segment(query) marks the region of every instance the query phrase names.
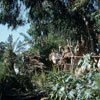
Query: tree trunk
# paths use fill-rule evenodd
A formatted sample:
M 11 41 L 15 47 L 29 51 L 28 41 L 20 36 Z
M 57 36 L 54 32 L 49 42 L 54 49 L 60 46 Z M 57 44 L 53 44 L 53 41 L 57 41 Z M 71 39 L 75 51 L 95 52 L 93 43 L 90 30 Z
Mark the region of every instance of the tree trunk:
M 100 13 L 100 0 L 98 0 L 98 10 Z
M 91 51 L 94 52 L 94 42 L 92 37 L 90 35 L 90 41 L 91 45 L 90 43 L 91 47 Z
M 85 23 L 87 29 L 88 37 L 89 44 L 87 45 L 89 45 L 88 48 L 90 48 L 90 51 L 94 52 L 94 42 L 90 32 L 89 26 L 88 23 L 89 25 L 88 21 L 87 21 L 85 16 L 83 14 L 83 19 Z

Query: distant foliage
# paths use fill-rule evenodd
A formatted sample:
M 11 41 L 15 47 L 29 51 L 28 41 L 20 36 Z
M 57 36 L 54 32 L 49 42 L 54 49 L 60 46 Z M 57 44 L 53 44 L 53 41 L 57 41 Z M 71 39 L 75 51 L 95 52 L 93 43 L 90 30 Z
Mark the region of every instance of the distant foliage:
M 40 44 L 36 44 L 38 43 L 34 41 L 34 42 L 30 39 L 28 38 L 27 40 L 29 41 L 27 41 L 30 45 L 30 47 L 28 51 L 27 52 L 31 54 L 40 55 L 43 59 L 45 59 L 43 58 L 48 59 L 49 54 L 50 54 L 52 49 L 58 50 L 59 45 L 62 45 L 62 47 L 66 45 L 66 39 L 61 37 L 55 36 L 51 36 L 53 35 L 49 34 L 48 39 L 46 41 L 42 41 Z
M 4 52 L 5 52 L 5 43 L 4 42 L 0 42 L 0 60 L 2 60 Z

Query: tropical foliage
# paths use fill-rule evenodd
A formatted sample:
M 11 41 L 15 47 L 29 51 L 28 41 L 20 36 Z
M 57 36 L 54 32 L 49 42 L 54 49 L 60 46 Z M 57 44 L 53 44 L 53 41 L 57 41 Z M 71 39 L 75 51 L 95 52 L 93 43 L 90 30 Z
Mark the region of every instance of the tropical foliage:
M 48 74 L 46 74 L 46 77 L 44 83 L 45 81 L 45 85 L 43 85 L 43 89 L 45 89 L 50 99 L 55 100 L 81 100 L 79 99 L 84 100 L 99 100 L 100 98 L 100 85 L 99 87 L 100 81 L 100 73 L 97 69 L 96 64 L 94 64 L 91 60 L 91 55 L 87 54 L 86 56 L 85 54 L 83 61 L 81 60 L 78 64 L 80 65 L 81 63 L 84 70 L 84 72 L 81 72 L 81 75 L 78 75 L 78 76 L 72 73 L 60 72 L 58 72 L 55 70 L 48 72 Z M 91 65 L 91 69 L 88 73 L 86 66 L 87 67 L 90 63 Z
M 13 66 L 16 61 L 17 61 L 18 64 L 18 59 L 17 55 L 21 53 L 19 52 L 24 52 L 25 48 L 24 47 L 24 43 L 23 43 L 17 39 L 18 40 L 14 41 L 12 35 L 9 35 L 8 39 L 5 43 L 5 51 L 3 55 L 3 59 L 6 59 L 7 57 L 8 61 L 8 67 L 9 65 L 10 69 L 13 69 Z
M 49 96 L 49 98 L 51 98 L 53 100 L 81 100 L 79 99 L 84 100 L 89 100 L 94 99 L 99 100 L 100 98 L 100 93 L 99 95 L 100 90 L 99 83 L 100 80 L 98 80 L 100 76 L 99 77 L 100 73 L 91 72 L 85 75 L 84 73 L 83 76 L 77 78 L 73 75 L 66 73 L 51 73 L 47 74 L 49 75 L 47 79 L 49 80 L 46 80 L 48 84 L 45 85 L 46 90 Z
M 23 59 L 24 65 L 21 61 L 21 57 L 20 53 L 24 52 L 24 47 L 26 43 L 31 47 L 24 53 L 29 56 L 29 60 L 33 61 L 32 64 L 38 61 L 38 66 L 40 60 L 47 63 L 48 67 L 50 62 L 48 64 L 48 57 L 52 49 L 58 50 L 59 45 L 63 47 L 67 44 L 66 40 L 70 41 L 70 45 L 73 49 L 77 43 L 79 43 L 80 51 L 84 51 L 80 55 L 84 54 L 86 49 L 88 53 L 93 52 L 98 55 L 100 51 L 100 0 L 32 0 L 0 0 L 0 24 L 7 25 L 13 29 L 15 29 L 20 26 L 24 25 L 28 23 L 31 24 L 26 36 L 24 33 L 19 33 L 24 37 L 24 41 L 22 42 L 18 40 L 14 41 L 12 35 L 9 35 L 8 40 L 4 43 L 0 44 L 5 47 L 3 48 L 0 47 L 0 99 L 2 99 L 3 93 L 5 94 L 9 92 L 21 93 L 33 91 L 35 87 L 45 91 L 47 98 L 51 100 L 100 100 L 100 73 L 97 67 L 97 62 L 91 59 L 93 53 L 87 54 L 75 65 L 73 69 L 73 73 L 70 73 L 56 70 L 56 66 L 53 65 L 53 70 L 50 71 L 42 70 L 38 72 L 37 71 L 27 74 L 14 74 L 14 63 L 17 63 L 18 68 L 26 67 L 25 55 L 24 54 Z M 83 69 L 79 75 L 76 75 L 75 71 L 80 68 Z M 36 55 L 38 60 L 34 59 L 33 55 Z M 32 67 L 30 63 L 28 62 L 28 66 Z M 25 17 L 22 16 L 25 15 Z M 88 68 L 89 65 L 89 70 Z M 52 66 L 51 67 L 52 70 Z

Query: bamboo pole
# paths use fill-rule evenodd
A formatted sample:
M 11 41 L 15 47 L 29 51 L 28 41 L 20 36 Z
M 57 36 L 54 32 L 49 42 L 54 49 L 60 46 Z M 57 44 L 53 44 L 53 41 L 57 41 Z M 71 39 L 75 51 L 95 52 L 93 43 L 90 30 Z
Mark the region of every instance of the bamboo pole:
M 83 58 L 83 56 L 69 56 L 67 57 L 76 58 Z M 99 58 L 100 56 L 92 56 L 92 58 Z

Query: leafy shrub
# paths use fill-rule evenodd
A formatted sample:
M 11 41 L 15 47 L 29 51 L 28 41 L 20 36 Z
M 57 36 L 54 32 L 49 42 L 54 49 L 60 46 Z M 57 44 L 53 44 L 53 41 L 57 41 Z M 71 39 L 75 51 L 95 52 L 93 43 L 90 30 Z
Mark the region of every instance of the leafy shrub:
M 7 64 L 0 62 L 0 80 L 4 78 L 5 76 L 6 74 L 7 76 L 7 70 L 8 72 L 7 65 Z
M 48 93 L 50 99 L 55 100 L 100 100 L 100 72 L 97 71 L 96 65 L 91 59 L 92 54 L 88 54 L 84 56 L 82 60 L 80 60 L 79 64 L 78 62 L 78 66 L 81 65 L 83 67 L 84 71 L 82 74 L 77 77 L 76 78 L 75 74 L 68 73 L 64 72 L 57 72 L 55 71 L 51 72 L 51 71 L 46 75 L 46 79 L 45 83 L 46 81 L 44 88 L 47 92 L 47 95 Z M 89 71 L 87 71 L 87 66 L 90 65 L 91 65 L 91 70 Z
M 29 91 L 31 91 L 33 88 L 33 86 L 31 82 L 31 78 L 28 76 L 24 76 L 26 75 L 22 76 L 18 75 L 17 76 L 14 74 L 9 74 L 11 75 L 4 77 L 6 78 L 2 80 L 1 87 L 2 85 L 1 91 L 3 92 L 3 96 L 4 95 L 15 93 L 21 93 L 24 92 L 22 93 Z
M 12 74 L 13 76 L 14 74 L 14 72 L 10 70 L 9 69 L 7 64 L 2 62 L 0 62 L 0 100 L 2 100 L 1 97 L 3 92 L 5 88 L 4 83 L 5 85 L 5 81 L 7 78 L 8 77 Z
M 45 88 L 49 96 L 49 98 L 53 99 L 54 100 L 100 100 L 100 88 L 99 83 L 100 85 L 100 79 L 99 80 L 98 82 L 98 78 L 100 78 L 100 77 L 100 73 L 96 74 L 98 73 L 93 72 L 87 73 L 88 74 L 82 76 L 78 78 L 75 77 L 75 75 L 72 75 L 68 73 L 61 72 L 59 73 L 49 72 L 48 76 L 47 80 L 46 78 L 47 83 L 44 88 Z
M 91 54 L 87 54 L 83 56 L 83 59 L 80 59 L 80 60 L 77 65 L 77 67 L 80 66 L 84 69 L 85 72 L 88 68 L 89 66 L 91 70 L 96 70 L 96 64 L 93 62 L 92 57 L 92 52 Z
M 31 80 L 31 77 L 28 75 L 29 76 L 25 75 L 23 75 L 19 76 L 21 75 L 16 75 L 14 71 L 15 70 L 10 70 L 7 64 L 2 62 L 0 62 L 0 100 L 2 100 L 2 96 L 8 94 L 12 93 L 10 94 L 14 93 L 23 92 L 30 91 L 34 88 L 33 87 Z

